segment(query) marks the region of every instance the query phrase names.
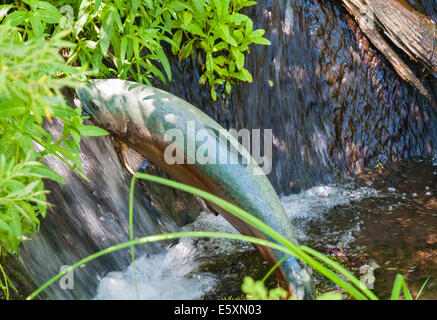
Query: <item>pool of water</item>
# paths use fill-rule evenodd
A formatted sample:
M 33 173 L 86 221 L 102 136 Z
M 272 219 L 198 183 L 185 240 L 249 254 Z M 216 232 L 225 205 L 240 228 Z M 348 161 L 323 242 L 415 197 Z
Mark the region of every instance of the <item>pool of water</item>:
M 430 160 L 417 160 L 366 169 L 353 181 L 340 185 L 327 185 L 314 187 L 301 193 L 282 197 L 281 200 L 295 228 L 297 236 L 302 244 L 308 245 L 334 258 L 361 278 L 381 298 L 389 298 L 394 279 L 397 273 L 404 275 L 414 297 L 426 279 L 430 278 L 422 295 L 422 299 L 437 299 L 437 162 Z M 137 290 L 134 284 L 132 266 L 121 272 L 112 272 L 100 280 L 96 299 L 212 299 L 241 296 L 240 286 L 244 276 L 250 275 L 259 280 L 270 268 L 250 245 L 234 241 L 215 239 L 184 239 L 170 246 L 165 254 L 143 256 L 136 260 Z M 222 217 L 203 213 L 195 222 L 182 228 L 183 231 L 198 230 L 236 232 Z M 335 285 L 314 274 L 315 283 L 319 292 L 336 289 Z M 272 277 L 268 284 L 275 287 L 276 283 Z

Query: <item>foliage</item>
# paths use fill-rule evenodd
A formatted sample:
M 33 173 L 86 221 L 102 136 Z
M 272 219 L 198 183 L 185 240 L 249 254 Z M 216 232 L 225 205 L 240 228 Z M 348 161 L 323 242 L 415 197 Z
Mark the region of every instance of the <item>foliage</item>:
M 293 297 L 290 297 L 288 292 L 284 288 L 280 287 L 273 289 L 268 290 L 265 285 L 264 281 L 256 281 L 251 277 L 248 276 L 244 278 L 242 286 L 242 290 L 247 296 L 249 300 L 274 300 L 293 299 Z
M 4 19 L 14 26 L 22 26 L 25 31 L 23 36 L 28 39 L 55 35 L 63 30 L 70 28 L 74 31 L 68 39 L 77 45 L 64 52 L 69 65 L 90 65 L 95 77 L 104 78 L 115 76 L 122 79 L 133 79 L 150 85 L 150 78 L 157 77 L 162 81 L 171 80 L 171 67 L 163 49 L 166 42 L 180 59 L 187 59 L 190 55 L 199 60 L 204 72 L 200 79 L 201 84 L 210 83 L 212 98 L 216 99 L 215 85 L 224 85 L 227 93 L 230 93 L 232 84 L 237 80 L 252 82 L 251 74 L 244 68 L 245 54 L 252 43 L 268 45 L 269 41 L 263 37 L 264 30 L 253 30 L 253 20 L 239 12 L 242 8 L 253 5 L 255 1 L 243 0 L 104 0 L 97 1 L 85 0 L 80 1 L 60 0 L 49 2 L 43 1 L 25 0 L 17 1 L 13 11 Z
M 248 17 L 238 12 L 244 7 L 254 5 L 255 1 L 241 0 L 216 0 L 208 2 L 194 1 L 188 1 L 187 4 L 191 6 L 190 10 L 182 12 L 178 21 L 175 25 L 177 30 L 174 34 L 173 40 L 176 44 L 180 43 L 182 38 L 186 39 L 180 50 L 173 46 L 173 53 L 178 54 L 181 59 L 185 59 L 190 55 L 194 48 L 201 49 L 204 54 L 200 59 L 205 71 L 199 80 L 201 84 L 209 83 L 214 101 L 217 95 L 213 89 L 215 85 L 225 85 L 226 92 L 230 94 L 232 84 L 237 80 L 252 82 L 252 77 L 248 70 L 244 68 L 245 60 L 244 52 L 249 52 L 249 45 L 253 43 L 264 45 L 270 45 L 269 41 L 262 36 L 266 32 L 261 29 L 253 30 L 253 21 Z
M 256 281 L 251 277 L 248 276 L 244 278 L 242 286 L 242 290 L 247 296 L 248 300 L 295 300 L 295 298 L 288 293 L 285 289 L 279 287 L 272 289 L 268 289 L 265 285 L 265 280 L 260 280 Z M 343 295 L 339 292 L 333 291 L 317 296 L 317 300 L 343 300 Z
M 20 244 L 27 234 L 32 235 L 33 231 L 39 228 L 39 217 L 45 217 L 47 208 L 46 193 L 42 178 L 50 179 L 58 182 L 65 183 L 64 179 L 41 162 L 44 157 L 49 154 L 56 156 L 78 172 L 83 169 L 78 153 L 81 137 L 107 134 L 104 130 L 91 126 L 84 125 L 81 109 L 73 109 L 68 106 L 59 90 L 65 86 L 75 86 L 81 73 L 77 69 L 66 65 L 63 59 L 57 52 L 62 49 L 71 47 L 71 43 L 62 40 L 64 33 L 59 33 L 48 40 L 44 38 L 25 40 L 22 30 L 13 27 L 4 22 L 0 26 L 0 249 L 2 256 L 7 252 L 11 254 L 18 254 Z M 62 137 L 55 142 L 53 136 L 42 127 L 44 117 L 51 123 L 56 118 L 63 122 Z M 38 144 L 39 151 L 34 147 Z
M 18 292 L 14 285 L 4 270 L 3 266 L 0 263 L 0 288 L 3 292 L 5 296 L 6 300 L 9 300 L 9 287 L 11 287 L 17 294 Z
M 100 251 L 77 262 L 67 269 L 54 276 L 32 293 L 27 299 L 31 300 L 36 297 L 46 288 L 68 273 L 82 265 L 107 254 L 140 244 L 186 237 L 195 238 L 219 238 L 245 241 L 274 249 L 299 258 L 342 288 L 353 297 L 359 300 L 377 300 L 378 298 L 356 278 L 336 262 L 315 251 L 304 246 L 297 246 L 292 242 L 282 236 L 273 229 L 247 212 L 232 204 L 220 198 L 199 189 L 170 180 L 148 174 L 136 173 L 132 179 L 130 194 L 133 194 L 136 179 L 142 179 L 178 189 L 202 198 L 217 205 L 279 242 L 279 244 L 258 238 L 250 237 L 237 234 L 231 234 L 211 232 L 192 232 L 170 233 L 144 237 L 133 240 L 132 226 L 133 220 L 133 196 L 130 197 L 129 212 L 130 235 L 131 240 Z M 285 259 L 281 259 L 262 280 L 255 282 L 252 278 L 246 277 L 241 289 L 253 299 L 280 299 L 289 298 L 285 290 L 281 289 L 266 290 L 264 282 L 274 270 Z M 398 299 L 400 295 L 400 290 L 404 289 L 404 295 L 407 300 L 411 297 L 402 276 L 398 275 L 394 286 L 392 299 Z M 341 299 L 342 295 L 337 292 L 330 292 L 318 297 L 319 300 L 334 299 Z M 335 272 L 320 264 L 317 260 L 330 266 Z M 344 279 L 350 280 L 347 283 Z

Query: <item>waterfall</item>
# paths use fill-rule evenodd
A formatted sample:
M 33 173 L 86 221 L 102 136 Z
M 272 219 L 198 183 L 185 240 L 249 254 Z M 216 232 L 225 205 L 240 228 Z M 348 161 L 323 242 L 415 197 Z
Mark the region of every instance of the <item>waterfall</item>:
M 246 12 L 255 20 L 254 28 L 266 29 L 266 37 L 272 42 L 272 46 L 258 46 L 251 48 L 251 53 L 247 58 L 247 67 L 253 76 L 253 83 L 242 83 L 234 89 L 229 97 L 213 102 L 205 89 L 197 84 L 201 73 L 196 61 L 190 60 L 180 63 L 176 57 L 170 60 L 173 69 L 173 80 L 169 85 L 155 84 L 200 108 L 226 128 L 271 128 L 275 137 L 274 141 L 273 172 L 268 176 L 277 192 L 290 194 L 318 184 L 339 181 L 341 177 L 359 173 L 364 166 L 418 156 L 433 156 L 436 152 L 437 129 L 435 125 L 437 105 L 434 99 L 428 100 L 409 84 L 401 80 L 382 54 L 375 50 L 343 7 L 336 1 L 310 0 L 288 0 L 280 1 L 266 0 Z M 436 1 L 421 1 L 430 15 L 437 10 Z M 424 80 L 433 92 L 437 87 L 434 78 Z
M 53 156 L 45 158 L 45 163 L 60 174 L 68 183 L 63 185 L 46 180 L 46 187 L 50 192 L 48 202 L 52 204 L 33 241 L 24 241 L 21 249 L 18 266 L 12 257 L 8 266 L 12 274 L 20 273 L 25 274 L 36 284 L 41 284 L 60 271 L 62 266 L 70 265 L 91 254 L 110 246 L 129 240 L 129 231 L 128 218 L 130 175 L 120 162 L 118 154 L 110 137 L 102 138 L 85 138 L 81 143 L 81 156 L 85 175 L 89 181 L 76 174 L 61 161 Z M 145 184 L 137 183 L 134 207 L 134 234 L 143 236 L 175 231 L 178 226 L 191 221 L 200 213 L 200 208 L 196 208 L 196 202 L 193 197 L 188 197 L 168 188 L 153 186 L 149 189 Z M 74 291 L 62 290 L 59 285 L 51 286 L 46 292 L 48 297 L 57 299 L 76 298 L 92 298 L 98 282 L 97 276 L 109 270 L 121 270 L 130 263 L 130 254 L 125 250 L 90 263 L 75 272 L 81 275 L 75 279 Z M 150 253 L 158 252 L 162 246 L 161 244 L 149 244 L 136 249 L 140 253 L 146 251 Z M 57 122 L 47 126 L 55 138 L 61 131 L 61 123 Z M 152 206 L 149 192 L 159 199 L 154 204 L 157 209 Z M 174 198 L 178 198 L 178 209 L 171 208 L 175 205 Z M 169 203 L 159 208 L 161 201 Z
M 176 57 L 170 57 L 173 76 L 171 84 L 155 84 L 200 108 L 226 128 L 273 128 L 274 137 L 273 172 L 268 176 L 277 192 L 287 195 L 321 184 L 342 181 L 343 177 L 361 172 L 364 166 L 418 156 L 434 156 L 437 150 L 436 104 L 434 99 L 428 100 L 415 89 L 400 79 L 382 55 L 375 50 L 337 1 L 309 0 L 265 0 L 247 12 L 254 19 L 256 28 L 263 28 L 273 45 L 254 47 L 247 59 L 247 67 L 254 77 L 253 83 L 236 85 L 231 95 L 213 102 L 208 91 L 198 84 L 201 72 L 197 62 L 190 59 L 180 63 Z M 25 291 L 40 285 L 59 272 L 62 266 L 70 265 L 84 257 L 110 246 L 128 240 L 128 203 L 130 176 L 121 163 L 116 151 L 117 143 L 109 137 L 85 138 L 81 144 L 81 156 L 88 181 L 74 173 L 55 157 L 47 157 L 44 162 L 63 176 L 68 183 L 64 185 L 46 181 L 49 202 L 53 204 L 34 239 L 23 243 L 19 259 L 9 257 L 8 269 L 19 281 Z M 194 198 L 167 188 L 138 182 L 135 193 L 134 234 L 143 236 L 179 230 L 183 226 L 194 222 L 202 210 Z M 98 287 L 111 285 L 99 281 L 110 272 L 122 272 L 131 264 L 128 249 L 103 257 L 75 270 L 74 290 L 65 290 L 55 283 L 42 296 L 52 299 L 88 299 L 96 297 Z M 152 269 L 157 267 L 159 257 L 165 257 L 167 243 L 137 246 L 137 254 L 159 255 L 144 263 Z M 191 282 L 180 284 L 206 291 L 215 281 L 206 275 L 197 287 Z M 424 7 L 434 19 L 436 10 L 435 1 L 422 1 Z M 51 125 L 52 132 L 59 132 L 59 122 Z M 184 248 L 172 246 L 174 257 Z M 114 282 L 128 276 L 122 273 L 113 277 Z M 435 84 L 432 79 L 426 83 L 435 93 Z M 193 249 L 192 244 L 182 241 L 188 251 Z M 176 258 L 168 262 L 185 264 Z M 153 172 L 163 174 L 158 168 L 152 168 Z M 191 270 L 181 270 L 182 275 L 188 274 Z M 201 298 L 196 294 L 187 298 Z

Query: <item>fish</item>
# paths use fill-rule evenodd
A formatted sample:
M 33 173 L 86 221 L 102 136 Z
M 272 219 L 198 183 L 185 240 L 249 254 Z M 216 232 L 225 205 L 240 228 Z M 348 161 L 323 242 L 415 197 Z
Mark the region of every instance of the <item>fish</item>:
M 117 79 L 93 80 L 75 89 L 84 111 L 94 124 L 108 131 L 115 139 L 120 141 L 166 172 L 172 179 L 208 192 L 236 205 L 261 220 L 294 243 L 298 244 L 290 220 L 285 211 L 276 192 L 265 174 L 249 153 L 237 140 L 215 121 L 199 109 L 174 95 L 160 89 L 129 81 Z M 315 292 L 310 271 L 304 262 L 290 254 L 275 271 L 278 280 L 296 299 L 315 299 Z M 211 203 L 207 204 L 232 224 L 241 234 L 277 242 L 225 210 Z M 286 255 L 281 251 L 261 246 L 255 246 L 272 267 Z M 207 161 L 197 155 L 205 155 L 204 150 L 216 150 L 216 154 L 208 152 Z M 224 155 L 228 161 L 210 161 L 218 158 Z M 198 133 L 205 139 L 198 140 Z

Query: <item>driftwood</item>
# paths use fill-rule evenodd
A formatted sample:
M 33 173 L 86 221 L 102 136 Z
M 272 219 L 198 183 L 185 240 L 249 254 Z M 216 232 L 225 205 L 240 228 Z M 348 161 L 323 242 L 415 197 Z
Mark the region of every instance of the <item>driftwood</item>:
M 421 81 L 402 58 L 397 54 L 393 46 L 401 50 L 413 60 L 419 62 L 431 73 L 437 74 L 437 34 L 436 23 L 430 18 L 414 9 L 406 0 L 342 0 L 344 6 L 355 19 L 363 32 L 377 49 L 382 52 L 392 65 L 401 78 L 409 82 L 423 94 L 428 97 L 429 93 Z

